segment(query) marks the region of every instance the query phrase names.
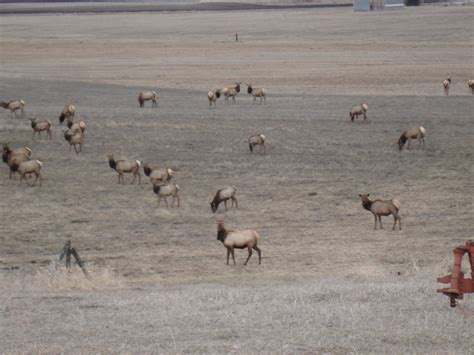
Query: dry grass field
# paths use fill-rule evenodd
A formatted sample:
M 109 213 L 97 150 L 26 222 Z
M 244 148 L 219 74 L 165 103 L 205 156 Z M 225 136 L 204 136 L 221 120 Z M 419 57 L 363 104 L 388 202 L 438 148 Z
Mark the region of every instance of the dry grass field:
M 9 15 L 0 17 L 0 100 L 26 99 L 26 116 L 53 120 L 53 140 L 32 140 L 28 118 L 11 119 L 8 111 L 0 111 L 0 141 L 33 148 L 33 156 L 43 162 L 43 187 L 20 187 L 18 179 L 9 181 L 7 165 L 0 165 L 0 353 L 428 353 L 472 353 L 474 318 L 449 307 L 447 298 L 436 293 L 436 277 L 449 272 L 452 248 L 473 237 L 473 212 L 474 98 L 468 94 L 467 80 L 474 78 L 472 7 L 425 7 L 394 12 L 354 13 L 349 9 L 62 15 Z M 226 223 L 236 228 L 255 228 L 262 236 L 263 265 L 258 265 L 256 254 L 244 268 L 245 251 L 236 251 L 237 266 L 225 266 L 225 249 L 216 239 L 216 223 L 208 204 L 217 189 L 234 184 L 241 209 L 226 212 Z M 117 174 L 108 167 L 107 153 L 175 168 L 182 204 L 180 209 L 157 208 L 157 199 L 143 173 L 142 184 L 117 185 Z M 373 216 L 362 208 L 357 194 L 367 192 L 376 197 L 400 199 L 403 231 L 391 231 L 392 217 L 383 218 L 385 230 L 373 230 Z M 222 99 L 210 110 L 206 96 L 208 89 L 230 85 L 237 80 L 268 88 L 267 105 L 253 105 L 244 85 L 235 105 L 225 105 Z M 77 117 L 88 124 L 82 154 L 70 153 L 57 119 L 66 102 L 77 105 Z M 69 275 L 57 263 L 59 251 L 70 238 L 89 268 L 90 279 L 85 280 L 76 266 Z M 427 128 L 426 147 L 399 152 L 396 141 L 404 128 L 418 125 Z M 349 122 L 349 108 L 363 100 L 369 102 L 369 123 Z M 248 153 L 247 137 L 260 132 L 267 136 L 267 154 Z M 158 91 L 158 108 L 138 108 L 137 93 L 144 88 Z M 444 97 L 441 82 L 448 74 L 453 80 L 449 97 Z M 473 295 L 462 301 L 466 311 L 474 311 Z

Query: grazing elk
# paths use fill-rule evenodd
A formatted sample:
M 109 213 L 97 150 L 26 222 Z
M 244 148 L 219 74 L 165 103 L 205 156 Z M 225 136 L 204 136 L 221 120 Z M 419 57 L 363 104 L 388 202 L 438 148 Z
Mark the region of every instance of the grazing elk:
M 417 139 L 419 144 L 425 145 L 424 137 L 426 132 L 425 128 L 420 126 L 421 127 L 414 127 L 406 129 L 404 131 L 400 137 L 398 141 L 399 149 L 402 150 L 404 145 L 408 140 L 408 144 L 407 148 L 410 149 L 411 138 L 412 139 Z
M 60 124 L 64 122 L 65 118 L 66 119 L 72 118 L 75 114 L 76 108 L 74 105 L 70 104 L 69 104 L 65 106 L 59 117 L 59 122 Z
M 32 129 L 33 127 L 33 133 L 32 140 L 34 140 L 35 134 L 38 133 L 40 140 L 41 138 L 41 133 L 42 131 L 46 131 L 47 135 L 48 135 L 50 140 L 52 139 L 52 136 L 50 128 L 51 128 L 52 122 L 48 120 L 37 121 L 37 119 L 35 118 L 30 118 L 31 124 Z
M 177 203 L 177 207 L 180 207 L 180 202 L 178 194 L 179 190 L 179 186 L 175 183 L 169 183 L 164 185 L 161 183 L 156 183 L 154 184 L 153 185 L 153 189 L 154 193 L 158 195 L 158 207 L 160 206 L 160 202 L 162 198 L 163 200 L 164 198 L 166 207 L 168 208 L 167 197 L 172 196 L 173 200 L 172 201 L 171 207 L 173 207 L 176 199 Z
M 444 91 L 445 95 L 448 96 L 449 94 L 449 88 L 451 83 L 451 79 L 449 76 L 447 79 L 443 80 L 442 85 L 443 83 Z
M 209 91 L 207 95 L 210 107 L 214 104 L 214 106 L 216 106 L 216 102 L 218 98 L 219 99 L 221 95 L 221 90 L 219 89 L 217 89 L 213 91 Z
M 144 91 L 139 93 L 138 99 L 140 107 L 144 107 L 145 101 L 151 100 L 152 102 L 152 107 L 157 107 L 156 95 L 157 95 L 155 91 Z
M 233 98 L 232 99 L 232 102 L 235 103 L 236 101 L 236 95 L 240 92 L 240 88 L 241 82 L 235 82 L 235 86 L 233 87 L 226 88 L 222 89 L 222 94 L 224 95 L 226 104 L 227 103 L 229 103 L 229 97 Z
M 375 223 L 374 230 L 378 229 L 377 228 L 377 218 L 381 229 L 383 229 L 381 220 L 381 216 L 386 216 L 393 215 L 394 219 L 393 229 L 394 231 L 396 225 L 397 219 L 399 224 L 399 230 L 401 230 L 401 218 L 398 213 L 400 209 L 401 205 L 397 199 L 387 200 L 376 200 L 372 201 L 368 198 L 371 194 L 358 194 L 361 199 L 363 208 L 373 213 L 375 219 Z
M 236 188 L 232 186 L 233 187 L 227 187 L 223 189 L 218 190 L 215 195 L 213 199 L 210 203 L 212 212 L 215 213 L 217 210 L 221 202 L 224 202 L 226 212 L 227 210 L 228 212 L 227 205 L 227 200 L 231 199 L 232 201 L 232 206 L 233 208 L 235 202 L 236 209 L 238 206 L 237 200 L 235 196 L 236 192 Z
M 351 122 L 354 122 L 354 118 L 356 118 L 361 115 L 363 115 L 364 121 L 365 122 L 367 122 L 367 118 L 368 104 L 364 103 L 361 103 L 363 104 L 353 106 L 350 112 L 350 116 Z
M 5 109 L 9 109 L 11 112 L 11 116 L 15 115 L 15 117 L 18 117 L 16 111 L 19 110 L 21 111 L 21 117 L 25 116 L 24 115 L 24 111 L 25 101 L 23 100 L 14 100 L 16 101 L 11 101 L 7 102 L 1 101 L 0 103 L 0 107 L 1 107 Z
M 110 168 L 114 169 L 118 174 L 118 183 L 119 185 L 121 180 L 124 185 L 124 173 L 133 173 L 133 179 L 131 183 L 133 184 L 137 176 L 139 180 L 139 184 L 141 184 L 141 177 L 140 170 L 141 162 L 138 160 L 133 161 L 119 160 L 114 159 L 113 155 L 109 155 L 107 156 Z
M 21 163 L 30 160 L 32 152 L 31 148 L 25 147 L 11 150 L 7 143 L 4 142 L 2 152 L 2 160 L 9 166 L 10 170 L 9 178 L 11 179 L 14 178 L 14 173 L 18 171 L 18 168 Z
M 265 142 L 266 137 L 262 134 L 257 134 L 259 135 L 254 135 L 250 137 L 249 137 L 248 141 L 250 152 L 253 152 L 255 146 L 260 146 L 260 149 L 264 148 L 263 149 L 264 153 L 266 153 Z
M 253 103 L 255 103 L 257 98 L 260 98 L 260 103 L 261 105 L 262 101 L 266 104 L 266 94 L 267 92 L 265 88 L 253 88 L 251 84 L 249 83 L 245 84 L 248 86 L 247 93 L 252 95 L 253 97 Z
M 227 265 L 229 265 L 229 256 L 232 255 L 233 263 L 235 266 L 235 260 L 234 249 L 248 249 L 248 256 L 244 264 L 245 267 L 249 260 L 252 255 L 252 249 L 256 250 L 258 254 L 259 258 L 259 264 L 261 264 L 261 249 L 257 246 L 260 236 L 257 231 L 253 230 L 237 230 L 229 229 L 224 226 L 223 221 L 217 221 L 217 240 L 221 241 L 227 250 Z
M 30 160 L 21 163 L 18 168 L 18 172 L 20 175 L 20 186 L 21 186 L 23 179 L 24 179 L 29 186 L 31 186 L 29 183 L 27 177 L 26 179 L 26 174 L 30 175 L 34 173 L 36 177 L 34 181 L 32 186 L 34 186 L 39 177 L 40 187 L 42 184 L 42 178 L 41 174 L 42 162 L 38 160 Z

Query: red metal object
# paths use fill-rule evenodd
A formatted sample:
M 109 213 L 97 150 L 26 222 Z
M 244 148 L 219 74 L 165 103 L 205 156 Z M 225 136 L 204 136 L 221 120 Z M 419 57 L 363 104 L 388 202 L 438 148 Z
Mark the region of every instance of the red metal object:
M 453 273 L 439 278 L 436 280 L 441 283 L 450 284 L 449 288 L 438 289 L 437 292 L 444 294 L 450 298 L 450 306 L 455 308 L 457 304 L 456 299 L 463 299 L 465 293 L 474 293 L 474 241 L 466 241 L 465 245 L 458 246 L 453 250 L 454 258 Z M 467 252 L 471 268 L 471 278 L 465 278 L 464 274 L 461 270 L 461 266 L 463 257 Z

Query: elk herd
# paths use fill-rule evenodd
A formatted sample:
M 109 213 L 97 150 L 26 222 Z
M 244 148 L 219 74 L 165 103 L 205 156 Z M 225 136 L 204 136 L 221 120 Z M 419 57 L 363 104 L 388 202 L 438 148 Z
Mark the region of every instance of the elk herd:
M 163 199 L 168 208 L 168 198 L 172 199 L 171 207 L 180 207 L 179 186 L 174 180 L 176 173 L 171 167 L 162 167 L 138 160 L 115 159 L 114 155 L 107 155 L 109 167 L 117 173 L 117 184 L 124 184 L 124 174 L 133 174 L 132 185 L 138 177 L 138 184 L 141 184 L 141 170 L 150 180 L 153 193 L 157 195 L 158 207 Z M 41 187 L 43 178 L 41 172 L 43 164 L 40 160 L 33 158 L 33 151 L 30 147 L 11 148 L 7 142 L 2 144 L 2 160 L 9 168 L 10 179 L 14 179 L 16 172 L 20 177 L 20 186 L 24 180 L 27 185 L 34 186 L 38 180 Z M 260 236 L 255 230 L 235 230 L 225 227 L 222 219 L 217 221 L 217 240 L 221 241 L 227 250 L 227 265 L 231 255 L 235 265 L 234 249 L 248 249 L 248 256 L 244 264 L 245 266 L 255 250 L 261 264 L 261 249 L 257 246 Z M 66 121 L 68 129 L 63 131 L 65 141 L 69 144 L 69 152 L 73 147 L 76 154 L 82 152 L 86 125 L 84 121 L 75 121 L 76 106 L 68 103 L 64 108 L 59 117 L 60 126 Z M 369 200 L 369 194 L 359 194 L 363 207 L 374 215 L 375 223 L 374 230 L 378 223 L 382 230 L 381 217 L 392 215 L 394 219 L 393 229 L 395 229 L 397 222 L 401 230 L 400 203 L 397 199 L 385 200 Z M 209 205 L 213 213 L 217 212 L 222 201 L 226 212 L 228 211 L 227 201 L 231 200 L 231 207 L 239 208 L 236 196 L 237 190 L 233 185 L 217 190 Z M 216 106 L 216 100 L 223 96 L 226 104 L 236 103 L 236 97 L 240 92 L 241 82 L 235 82 L 234 86 L 227 87 L 211 90 L 207 94 L 210 107 Z M 398 141 L 399 151 L 408 143 L 407 148 L 410 149 L 410 141 L 415 138 L 424 148 L 426 128 L 418 126 L 404 129 Z M 41 140 L 41 133 L 46 133 L 46 139 L 52 140 L 51 130 L 53 123 L 49 120 L 39 120 L 35 117 L 30 119 L 33 134 L 31 138 L 34 142 L 36 133 Z M 0 106 L 10 111 L 11 116 L 18 117 L 17 110 L 23 117 L 25 112 L 25 100 L 16 100 L 7 102 L 1 101 Z M 248 146 L 251 154 L 258 145 L 260 153 L 266 153 L 265 144 L 266 137 L 262 133 L 248 137 Z M 362 122 L 367 123 L 368 104 L 364 102 L 352 107 L 349 113 L 351 123 L 360 116 L 364 117 Z M 254 88 L 251 83 L 247 83 L 247 93 L 253 96 L 253 104 L 259 99 L 259 104 L 266 103 L 267 90 L 263 88 Z M 156 99 L 157 93 L 153 91 L 143 91 L 138 94 L 139 107 L 144 107 L 146 101 L 151 101 L 154 108 L 158 106 Z M 442 82 L 446 96 L 448 96 L 452 78 L 447 78 Z M 474 95 L 474 80 L 468 80 L 469 92 Z M 31 184 L 29 179 L 34 175 L 35 179 Z

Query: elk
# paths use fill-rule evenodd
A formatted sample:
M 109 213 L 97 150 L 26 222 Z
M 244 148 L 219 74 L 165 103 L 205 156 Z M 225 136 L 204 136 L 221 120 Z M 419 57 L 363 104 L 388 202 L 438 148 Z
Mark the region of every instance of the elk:
M 132 183 L 133 185 L 137 175 L 139 180 L 139 184 L 141 184 L 141 177 L 140 170 L 141 162 L 138 160 L 133 161 L 119 160 L 114 159 L 113 155 L 109 155 L 107 156 L 110 168 L 114 169 L 118 174 L 118 183 L 119 185 L 121 180 L 124 185 L 124 173 L 133 173 L 133 178 Z
M 472 80 L 468 80 L 468 85 L 469 91 L 473 96 L 474 94 L 474 80 L 470 79 Z
M 154 193 L 158 195 L 158 207 L 160 206 L 160 202 L 162 198 L 163 200 L 164 198 L 166 207 L 168 208 L 167 197 L 172 196 L 173 198 L 171 206 L 172 208 L 174 205 L 176 199 L 177 203 L 177 207 L 180 207 L 180 202 L 178 194 L 179 190 L 179 186 L 175 183 L 169 183 L 165 185 L 164 185 L 160 183 L 156 183 L 154 184 L 153 185 L 153 189 Z
M 73 147 L 77 155 L 78 151 L 82 152 L 83 135 L 82 132 L 74 132 L 71 130 L 65 130 L 63 131 L 65 140 L 70 144 L 70 150 L 71 152 L 71 147 Z M 79 151 L 77 149 L 76 145 L 79 145 Z
M 66 119 L 72 118 L 75 114 L 76 108 L 73 104 L 69 104 L 65 106 L 59 117 L 59 120 L 60 124 L 64 122 L 65 118 Z
M 221 202 L 224 202 L 226 212 L 227 210 L 228 212 L 227 205 L 227 200 L 231 199 L 232 201 L 232 206 L 233 208 L 235 202 L 236 208 L 238 208 L 238 205 L 237 200 L 235 196 L 236 192 L 236 188 L 232 186 L 233 187 L 227 187 L 223 189 L 218 190 L 215 195 L 213 199 L 210 203 L 212 212 L 215 213 L 217 210 Z
M 73 122 L 73 121 L 68 119 L 68 128 L 74 133 L 80 133 L 84 134 L 86 127 L 86 125 L 84 121 L 77 122 Z
M 443 83 L 444 91 L 445 95 L 448 96 L 449 94 L 449 88 L 451 83 L 451 79 L 449 76 L 447 79 L 443 80 L 442 85 Z
M 265 144 L 265 136 L 262 134 L 257 134 L 259 135 L 254 135 L 250 137 L 249 137 L 248 141 L 250 152 L 253 152 L 255 146 L 259 146 L 261 147 L 260 149 L 264 148 L 263 149 L 264 153 L 266 153 Z
M 152 102 L 152 107 L 157 107 L 156 95 L 157 95 L 155 91 L 144 91 L 139 93 L 138 99 L 140 107 L 144 107 L 145 101 L 151 100 Z
M 267 92 L 265 88 L 253 88 L 251 84 L 250 83 L 246 83 L 247 87 L 248 85 L 247 93 L 252 95 L 253 97 L 253 103 L 255 103 L 258 96 L 259 99 L 260 97 L 260 103 L 261 105 L 262 101 L 266 104 L 266 92 Z
M 214 106 L 216 106 L 216 102 L 218 98 L 219 99 L 221 95 L 221 90 L 219 89 L 215 89 L 217 90 L 209 91 L 208 94 L 207 94 L 210 107 L 214 104 Z
M 32 140 L 34 140 L 35 134 L 38 133 L 40 139 L 41 137 L 41 132 L 45 130 L 48 135 L 50 140 L 52 139 L 52 136 L 50 128 L 51 128 L 52 122 L 48 120 L 37 121 L 37 119 L 35 118 L 30 118 L 31 124 L 32 129 L 33 127 L 33 133 Z
M 229 97 L 233 98 L 232 99 L 232 102 L 235 103 L 236 101 L 236 95 L 240 92 L 240 88 L 241 82 L 235 82 L 235 86 L 233 87 L 226 88 L 222 89 L 222 94 L 224 95 L 226 104 L 227 103 L 229 103 Z
M 15 117 L 18 117 L 17 112 L 15 111 L 20 110 L 21 112 L 21 117 L 25 116 L 24 115 L 24 111 L 25 101 L 23 100 L 14 100 L 16 101 L 11 101 L 7 102 L 1 101 L 0 103 L 0 107 L 4 108 L 5 109 L 9 109 L 11 112 L 11 116 L 15 115 Z
M 143 167 L 143 168 L 145 175 L 149 177 L 151 182 L 154 184 L 155 183 L 169 181 L 175 174 L 174 170 L 170 168 L 161 168 L 155 167 L 157 168 L 151 167 L 149 163 L 145 163 Z
M 259 260 L 259 264 L 261 264 L 261 249 L 257 246 L 260 236 L 257 231 L 253 230 L 237 230 L 229 229 L 224 226 L 223 221 L 217 221 L 217 240 L 221 241 L 227 250 L 227 265 L 229 265 L 229 256 L 232 255 L 233 263 L 235 266 L 235 260 L 234 249 L 248 249 L 248 256 L 244 264 L 244 267 L 248 262 L 252 254 L 252 249 L 258 252 Z
M 41 187 L 42 183 L 42 178 L 41 174 L 42 162 L 38 160 L 30 160 L 21 163 L 18 168 L 18 172 L 20 175 L 20 186 L 21 186 L 23 179 L 24 179 L 29 186 L 31 186 L 29 183 L 27 177 L 26 179 L 26 174 L 35 174 L 36 177 L 34 181 L 32 186 L 34 186 L 39 177 L 40 185 Z
M 399 149 L 402 150 L 404 145 L 408 140 L 408 144 L 407 148 L 410 149 L 411 138 L 412 139 L 417 139 L 419 144 L 425 145 L 424 137 L 426 132 L 425 128 L 420 126 L 421 127 L 414 127 L 406 129 L 404 131 L 400 137 L 398 141 Z
M 367 117 L 368 105 L 365 103 L 360 103 L 362 104 L 353 106 L 350 112 L 350 118 L 352 123 L 355 120 L 353 119 L 359 116 L 359 115 L 363 115 L 364 119 L 364 122 L 367 122 Z
M 386 216 L 393 215 L 394 219 L 393 229 L 394 231 L 396 225 L 397 219 L 399 224 L 399 230 L 401 230 L 401 218 L 398 213 L 400 209 L 401 205 L 397 199 L 387 200 L 376 200 L 372 201 L 368 198 L 371 194 L 358 194 L 361 199 L 363 208 L 373 213 L 375 219 L 375 223 L 374 230 L 378 229 L 377 228 L 377 218 L 381 229 L 383 229 L 381 220 L 381 216 Z
M 30 160 L 31 155 L 32 151 L 29 147 L 18 148 L 13 150 L 9 147 L 7 143 L 4 142 L 2 152 L 2 160 L 8 165 L 10 169 L 10 173 L 9 177 L 11 180 L 14 176 L 14 173 L 17 172 L 19 165 L 23 162 Z

